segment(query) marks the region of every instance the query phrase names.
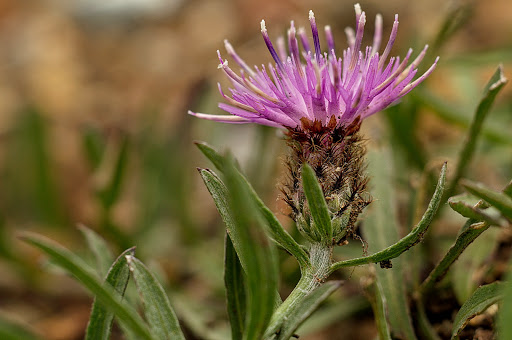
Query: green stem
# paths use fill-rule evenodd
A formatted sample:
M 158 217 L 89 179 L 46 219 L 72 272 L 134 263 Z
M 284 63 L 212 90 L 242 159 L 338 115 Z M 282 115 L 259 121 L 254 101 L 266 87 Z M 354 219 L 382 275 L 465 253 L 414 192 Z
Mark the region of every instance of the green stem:
M 279 333 L 280 330 L 288 315 L 301 304 L 300 303 L 305 297 L 322 284 L 329 274 L 329 271 L 332 259 L 332 246 L 327 247 L 320 243 L 313 243 L 310 248 L 310 256 L 311 266 L 304 269 L 302 276 L 294 289 L 287 298 L 276 310 L 273 315 L 264 337 L 266 339 L 273 339 L 274 335 Z

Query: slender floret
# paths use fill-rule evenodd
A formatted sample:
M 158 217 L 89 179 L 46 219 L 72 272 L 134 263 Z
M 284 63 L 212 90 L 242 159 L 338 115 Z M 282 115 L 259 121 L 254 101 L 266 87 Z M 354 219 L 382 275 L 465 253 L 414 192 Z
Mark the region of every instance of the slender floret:
M 219 107 L 231 115 L 213 115 L 189 112 L 193 116 L 216 121 L 231 123 L 254 123 L 287 129 L 287 142 L 292 150 L 286 160 L 288 175 L 281 187 L 284 199 L 291 208 L 290 214 L 303 234 L 312 241 L 344 244 L 348 237 L 358 237 L 355 233 L 355 227 L 358 216 L 371 201 L 367 188 L 368 178 L 365 171 L 365 147 L 359 129 L 364 119 L 396 102 L 429 76 L 435 68 L 438 60 L 421 76 L 416 77 L 418 66 L 426 54 L 427 45 L 411 63 L 413 50 L 409 50 L 403 59 L 389 56 L 397 35 L 398 25 L 398 15 L 394 20 L 389 39 L 381 55 L 382 31 L 382 16 L 376 15 L 373 45 L 361 49 L 366 19 L 366 13 L 356 4 L 356 26 L 345 30 L 349 46 L 337 58 L 333 35 L 329 25 L 324 28 L 328 51 L 322 52 L 317 24 L 313 11 L 308 12 L 312 38 L 312 45 L 303 27 L 296 30 L 293 20 L 287 34 L 287 41 L 283 38 L 277 39 L 275 48 L 270 38 L 264 21 L 261 22 L 261 32 L 265 43 L 274 61 L 266 66 L 250 68 L 238 55 L 229 42 L 225 41 L 225 47 L 231 58 L 241 69 L 239 74 L 235 73 L 218 51 L 219 67 L 231 81 L 230 96 L 225 94 L 219 84 L 219 91 L 228 103 L 220 103 Z M 303 163 L 312 165 L 323 191 L 331 216 L 333 240 L 325 240 L 318 232 L 310 213 L 300 178 Z

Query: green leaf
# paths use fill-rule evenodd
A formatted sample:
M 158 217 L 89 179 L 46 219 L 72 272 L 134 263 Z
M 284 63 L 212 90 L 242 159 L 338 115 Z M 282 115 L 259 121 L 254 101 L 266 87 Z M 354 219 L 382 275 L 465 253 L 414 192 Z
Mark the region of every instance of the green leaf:
M 393 172 L 391 168 L 392 155 L 389 149 L 382 148 L 378 150 L 373 150 L 368 154 L 369 162 L 369 171 L 374 178 L 372 182 L 374 187 L 372 193 L 378 200 L 372 203 L 373 207 L 367 212 L 363 232 L 364 237 L 371 248 L 383 249 L 391 244 L 400 242 L 398 233 L 399 225 L 396 212 L 396 200 L 394 196 L 393 181 Z M 403 258 L 395 258 L 393 262 L 393 268 L 389 269 L 377 268 L 376 281 L 382 288 L 382 296 L 385 297 L 388 310 L 388 319 L 392 334 L 396 337 L 410 340 L 416 338 L 411 320 L 405 282 Z M 437 210 L 433 209 L 432 214 Z
M 509 321 L 512 320 L 512 258 L 510 258 L 508 268 L 508 272 L 506 276 L 506 281 L 504 284 L 504 294 L 503 301 L 500 307 L 500 311 L 498 321 L 498 327 L 501 340 L 502 339 L 512 339 L 512 323 Z
M 219 154 L 218 151 L 207 143 L 205 142 L 201 142 L 197 141 L 193 143 L 199 148 L 199 149 L 214 165 L 220 172 L 224 172 L 224 164 L 225 162 L 224 157 Z
M 294 333 L 297 329 L 318 307 L 322 302 L 326 299 L 336 290 L 340 287 L 342 281 L 330 281 L 315 289 L 302 300 L 300 302 L 300 306 L 294 309 L 287 317 L 278 335 L 277 340 L 287 340 L 294 335 Z
M 244 176 L 240 174 L 241 182 L 240 184 L 244 186 L 247 193 L 259 210 L 266 223 L 267 228 L 266 229 L 269 234 L 276 243 L 296 258 L 302 270 L 310 266 L 310 261 L 306 253 L 290 234 L 286 231 L 275 216 L 259 197 L 251 185 Z
M 503 297 L 503 292 L 504 284 L 499 282 L 495 282 L 490 284 L 479 287 L 467 301 L 462 306 L 457 314 L 453 323 L 452 336 L 453 340 L 463 329 L 470 320 L 473 317 L 483 312 L 492 305 L 500 301 Z
M 241 339 L 244 332 L 244 325 L 246 318 L 246 294 L 243 269 L 241 265 L 231 240 L 230 237 L 226 235 L 225 240 L 225 256 L 224 279 L 226 288 L 227 306 L 227 310 L 230 322 L 232 335 L 232 339 Z
M 121 142 L 113 141 L 107 145 L 107 149 L 105 150 L 101 165 L 98 169 L 97 181 L 98 189 L 98 195 L 105 209 L 109 209 L 118 199 L 120 194 L 128 160 L 129 140 L 127 136 L 122 136 Z
M 225 164 L 226 185 L 229 193 L 229 206 L 233 217 L 234 227 L 238 232 L 240 252 L 235 248 L 240 258 L 242 253 L 247 261 L 245 271 L 247 279 L 247 291 L 248 295 L 247 304 L 247 318 L 243 336 L 243 340 L 257 340 L 261 339 L 274 310 L 276 298 L 278 274 L 277 269 L 277 256 L 275 246 L 264 233 L 265 224 L 258 208 L 251 199 L 240 173 L 235 167 L 234 163 L 230 161 Z M 233 246 L 237 243 L 233 240 Z
M 302 178 L 304 191 L 315 226 L 320 234 L 321 239 L 320 240 L 327 245 L 332 244 L 332 228 L 329 210 L 321 187 L 313 170 L 309 164 L 304 163 L 302 167 Z
M 92 309 L 86 333 L 85 340 L 105 340 L 110 339 L 111 326 L 113 320 L 114 314 L 103 306 L 95 298 Z M 108 273 L 105 282 L 114 288 L 115 291 L 121 296 L 123 296 L 129 279 L 130 274 L 125 255 L 134 255 L 135 248 L 130 248 L 122 253 L 112 265 L 108 271 Z M 84 232 L 90 231 L 90 229 L 84 228 L 80 228 Z
M 505 194 L 511 198 L 512 198 L 512 181 L 510 181 L 508 185 L 507 185 L 503 191 Z
M 379 283 L 372 279 L 372 282 L 364 287 L 364 290 L 369 300 L 372 307 L 373 313 L 379 335 L 379 339 L 384 340 L 392 340 L 391 336 L 387 318 L 386 316 L 387 312 L 386 299 L 383 293 L 382 287 Z
M 0 318 L 0 339 L 5 340 L 39 340 L 40 338 L 21 325 L 7 320 L 3 318 Z
M 450 186 L 447 191 L 446 195 L 447 197 L 452 196 L 460 179 L 464 174 L 475 152 L 477 140 L 482 128 L 484 121 L 488 114 L 497 95 L 508 81 L 503 74 L 502 66 L 500 65 L 497 69 L 484 89 L 484 93 L 478 105 L 471 125 L 467 135 L 466 140 L 460 153 L 454 177 Z
M 91 229 L 90 229 L 83 225 L 79 225 L 78 228 L 85 238 L 92 253 L 94 254 L 97 265 L 97 270 L 101 277 L 106 276 L 109 270 L 114 259 L 112 254 L 107 244 L 103 238 Z
M 120 322 L 136 334 L 140 339 L 151 340 L 155 340 L 141 318 L 132 307 L 122 300 L 118 293 L 109 285 L 104 285 L 96 276 L 93 269 L 83 262 L 83 260 L 58 244 L 40 235 L 32 233 L 24 233 L 21 238 L 25 241 L 40 249 L 50 257 L 53 262 L 61 267 L 77 278 L 84 286 L 94 294 L 99 302 L 115 314 Z
M 390 260 L 397 257 L 421 241 L 436 213 L 442 200 L 446 179 L 446 175 L 447 167 L 445 162 L 442 168 L 438 182 L 435 191 L 426 211 L 417 225 L 413 228 L 409 234 L 392 245 L 384 249 L 369 256 L 342 261 L 336 263 L 331 266 L 330 273 L 344 267 L 354 266 Z
M 268 228 L 267 230 L 276 243 L 282 247 L 296 258 L 302 268 L 309 266 L 309 259 L 307 255 L 297 242 L 293 238 L 282 226 L 275 216 L 259 197 L 254 189 L 244 176 L 240 174 L 242 178 L 242 184 L 246 186 L 247 191 L 260 210 L 263 216 L 267 222 Z M 195 143 L 207 158 L 223 173 L 225 157 L 219 154 L 214 148 L 203 142 L 197 142 Z M 202 170 L 201 168 L 200 173 L 207 185 L 206 181 L 218 181 L 218 187 L 220 186 L 224 187 L 219 178 L 215 176 L 210 176 L 204 172 L 210 170 Z
M 491 225 L 500 226 L 506 226 L 506 221 L 503 219 L 492 215 L 487 213 L 483 210 L 477 207 L 472 204 L 468 203 L 464 200 L 465 195 L 460 195 L 449 198 L 448 202 L 450 206 L 453 210 L 457 212 L 464 217 L 470 218 L 479 221 L 483 221 Z
M 163 288 L 152 273 L 146 267 L 141 261 L 131 255 L 127 255 L 126 258 L 131 271 L 139 293 L 144 303 L 144 314 L 150 326 L 152 335 L 159 339 L 170 339 L 168 340 L 180 339 L 184 340 L 185 338 L 182 332 L 177 318 L 172 308 L 168 297 Z
M 484 200 L 496 208 L 504 215 L 508 218 L 512 220 L 512 198 L 508 196 L 504 193 L 494 191 L 479 183 L 464 180 L 462 184 L 472 194 Z

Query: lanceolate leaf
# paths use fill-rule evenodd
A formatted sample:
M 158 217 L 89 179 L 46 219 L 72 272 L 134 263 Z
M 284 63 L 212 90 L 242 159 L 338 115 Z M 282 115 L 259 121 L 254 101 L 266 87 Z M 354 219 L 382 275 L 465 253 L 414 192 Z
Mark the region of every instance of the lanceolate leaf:
M 276 300 L 277 284 L 277 256 L 274 245 L 266 236 L 264 232 L 264 221 L 256 205 L 251 199 L 243 183 L 242 177 L 232 162 L 228 162 L 225 167 L 226 181 L 230 199 L 229 205 L 233 214 L 234 225 L 239 237 L 240 251 L 245 254 L 247 261 L 246 275 L 247 279 L 247 312 L 243 340 L 252 340 L 261 339 L 273 312 Z
M 0 339 L 5 340 L 38 340 L 41 339 L 20 325 L 6 320 L 0 317 Z
M 244 327 L 246 316 L 246 295 L 244 279 L 244 272 L 232 243 L 230 237 L 226 235 L 225 240 L 225 256 L 224 279 L 226 288 L 227 306 L 227 310 L 230 322 L 232 335 L 232 339 L 241 339 L 244 331 Z
M 304 190 L 312 217 L 314 221 L 315 225 L 321 236 L 321 241 L 328 244 L 332 244 L 332 229 L 331 220 L 329 212 L 322 189 L 313 170 L 309 164 L 304 163 L 302 169 L 302 178 Z
M 29 233 L 24 233 L 22 239 L 38 248 L 44 252 L 57 264 L 74 276 L 88 289 L 94 294 L 99 302 L 113 312 L 121 323 L 137 335 L 140 339 L 149 340 L 155 340 L 141 318 L 132 307 L 122 300 L 119 294 L 109 285 L 104 285 L 96 276 L 93 269 L 86 264 L 77 256 L 61 246 L 50 240 L 37 234 Z
M 459 200 L 459 196 L 449 198 L 448 202 L 451 208 L 458 213 L 463 216 L 469 218 L 479 221 L 483 221 L 491 225 L 500 226 L 506 226 L 506 221 L 502 218 L 496 217 L 491 215 L 487 213 L 483 210 L 477 207 L 462 200 Z
M 168 297 L 163 288 L 150 271 L 145 266 L 141 261 L 131 255 L 127 255 L 126 258 L 131 271 L 139 293 L 141 295 L 144 305 L 145 316 L 151 328 L 152 335 L 160 340 L 186 340 L 179 325 L 177 318 L 172 308 Z
M 98 273 L 100 273 L 101 277 L 106 276 L 112 263 L 114 260 L 113 256 L 107 244 L 104 239 L 92 230 L 83 225 L 79 225 L 78 228 L 82 233 L 86 239 L 88 244 L 89 248 L 94 255 L 96 260 Z
M 510 219 L 512 219 L 512 199 L 504 193 L 494 191 L 486 187 L 482 184 L 469 181 L 465 180 L 463 183 L 464 187 L 472 194 L 484 200 L 496 208 L 504 215 Z
M 482 129 L 483 123 L 489 112 L 497 95 L 508 81 L 503 74 L 502 66 L 500 65 L 495 72 L 486 86 L 482 97 L 477 108 L 465 142 L 463 148 L 459 154 L 459 158 L 452 183 L 446 192 L 448 197 L 452 195 L 458 182 L 463 175 L 473 156 L 475 150 L 478 137 Z
M 92 309 L 86 333 L 85 340 L 106 340 L 110 338 L 111 327 L 114 315 L 111 311 L 104 307 L 95 299 Z M 130 248 L 121 254 L 113 264 L 108 272 L 105 283 L 113 287 L 116 292 L 123 296 L 129 279 L 130 274 L 125 255 L 134 255 L 135 248 Z
M 392 155 L 389 149 L 382 148 L 369 153 L 369 171 L 374 178 L 372 182 L 374 187 L 371 193 L 379 200 L 372 203 L 373 207 L 366 213 L 363 233 L 364 237 L 372 249 L 382 249 L 399 241 L 398 229 L 399 225 L 395 208 L 396 204 L 392 183 L 393 175 L 391 164 Z M 404 279 L 404 258 L 395 258 L 392 263 L 392 268 L 388 269 L 377 268 L 376 278 L 377 282 L 382 288 L 382 296 L 386 299 L 385 303 L 388 309 L 388 319 L 390 326 L 391 334 L 403 339 L 411 340 L 416 338 L 412 324 Z
M 276 243 L 282 247 L 296 258 L 302 269 L 309 265 L 309 259 L 304 251 L 282 226 L 275 216 L 259 197 L 251 185 L 242 174 L 242 184 L 246 186 L 247 191 L 260 210 L 262 215 L 266 221 L 268 226 L 267 230 Z M 223 173 L 225 157 L 219 154 L 214 148 L 203 142 L 196 142 L 196 144 L 206 157 Z M 215 186 L 215 183 L 208 183 L 206 182 L 219 181 L 217 187 L 225 187 L 219 178 L 212 172 L 208 170 L 199 170 L 202 177 L 213 196 L 210 186 Z M 206 173 L 211 172 L 211 176 Z M 224 191 L 228 190 L 226 189 L 220 191 Z
M 330 281 L 319 287 L 313 291 L 302 300 L 299 307 L 293 309 L 293 312 L 288 315 L 286 320 L 279 332 L 277 340 L 287 340 L 294 335 L 294 333 L 297 329 L 318 307 L 321 303 L 331 295 L 334 291 L 340 287 L 341 283 L 340 281 Z
M 503 298 L 503 292 L 504 284 L 499 282 L 495 282 L 478 288 L 473 294 L 462 306 L 457 314 L 453 323 L 452 338 L 453 340 L 473 317 L 485 311 L 489 307 L 499 301 Z

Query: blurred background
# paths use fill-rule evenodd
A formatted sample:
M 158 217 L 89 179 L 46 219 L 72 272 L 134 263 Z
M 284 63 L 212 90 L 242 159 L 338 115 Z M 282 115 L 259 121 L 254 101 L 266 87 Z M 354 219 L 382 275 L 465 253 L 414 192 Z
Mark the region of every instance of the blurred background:
M 221 339 L 227 330 L 222 277 L 224 228 L 213 204 L 196 171 L 196 167 L 211 167 L 194 146 L 192 140 L 203 140 L 223 150 L 231 149 L 255 187 L 286 225 L 291 225 L 276 190 L 285 146 L 278 131 L 266 127 L 230 125 L 202 121 L 187 115 L 187 110 L 219 114 L 217 82 L 228 85 L 218 68 L 217 49 L 224 53 L 223 40 L 228 39 L 250 66 L 271 61 L 260 34 L 260 20 L 265 18 L 271 39 L 285 33 L 291 19 L 300 27 L 308 24 L 308 9 L 314 9 L 318 24 L 332 26 L 339 53 L 345 46 L 344 27 L 354 25 L 353 1 L 187 0 L 50 0 L 30 1 L 0 0 L 0 316 L 27 326 L 46 339 L 81 339 L 89 316 L 91 297 L 73 280 L 62 275 L 35 250 L 17 240 L 17 232 L 28 230 L 44 234 L 78 253 L 85 252 L 84 240 L 76 225 L 84 224 L 106 238 L 116 253 L 136 244 L 138 257 L 157 270 L 191 339 Z M 425 43 L 431 46 L 423 68 L 438 54 L 442 58 L 432 77 L 400 105 L 369 119 L 363 126 L 368 139 L 388 135 L 401 170 L 396 176 L 404 191 L 402 208 L 407 208 L 408 193 L 415 190 L 423 172 L 445 160 L 454 161 L 482 90 L 499 63 L 503 63 L 506 77 L 512 68 L 512 3 L 507 0 L 453 1 L 364 0 L 360 2 L 368 17 L 365 41 L 371 42 L 375 14 L 382 13 L 386 38 L 396 12 L 401 22 L 393 55 L 404 55 L 410 46 L 419 52 Z M 485 126 L 475 161 L 468 176 L 499 190 L 512 176 L 512 86 L 503 91 Z M 368 303 L 359 298 L 346 308 L 326 313 L 300 339 L 369 339 L 376 335 Z M 284 253 L 282 257 L 282 293 L 287 294 L 298 277 L 298 267 Z M 443 218 L 444 227 L 433 230 L 452 237 L 462 222 L 452 214 Z M 352 281 L 337 298 L 359 292 L 357 271 L 343 277 Z M 361 246 L 355 245 L 354 252 L 361 252 Z

